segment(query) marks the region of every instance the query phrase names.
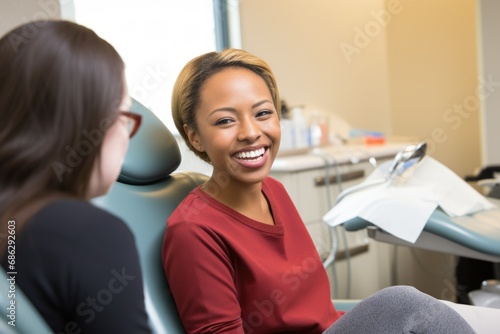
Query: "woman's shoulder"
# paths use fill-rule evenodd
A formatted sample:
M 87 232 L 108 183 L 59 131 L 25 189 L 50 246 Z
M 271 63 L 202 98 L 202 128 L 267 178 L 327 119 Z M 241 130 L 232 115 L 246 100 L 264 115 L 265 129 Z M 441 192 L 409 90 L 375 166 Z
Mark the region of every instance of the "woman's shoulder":
M 212 199 L 205 195 L 201 189 L 197 187 L 190 192 L 179 204 L 169 217 L 167 221 L 167 226 L 169 226 L 186 223 L 194 224 L 194 226 L 198 225 L 200 216 L 205 216 L 210 215 L 212 211 L 211 207 L 213 203 Z
M 131 232 L 121 219 L 89 202 L 75 199 L 61 199 L 53 202 L 47 205 L 36 214 L 26 226 L 26 230 L 32 230 L 39 233 L 53 233 L 59 235 L 69 237 L 84 234 L 97 232 L 103 234 L 110 233 L 117 234 L 124 233 L 128 234 Z
M 198 186 L 186 196 L 167 219 L 167 229 L 171 232 L 176 230 L 176 233 L 182 233 L 195 235 L 198 234 L 216 234 L 226 229 L 228 225 L 226 222 L 234 220 L 234 211 L 230 209 L 206 193 Z
M 34 218 L 49 218 L 52 220 L 65 220 L 70 219 L 76 221 L 83 220 L 87 221 L 90 219 L 103 219 L 106 221 L 120 221 L 120 219 L 107 211 L 96 206 L 90 202 L 76 199 L 60 199 L 49 204 L 37 213 Z
M 78 271 L 87 266 L 83 265 L 91 263 L 93 267 L 103 266 L 107 268 L 111 265 L 117 268 L 135 265 L 137 254 L 134 237 L 131 231 L 123 221 L 115 216 L 95 206 L 89 202 L 63 199 L 54 201 L 44 207 L 24 226 L 20 229 L 16 243 L 20 251 L 15 253 L 27 264 L 33 265 L 33 262 L 40 262 L 40 265 L 56 270 L 67 267 Z M 80 269 L 75 269 L 74 264 Z

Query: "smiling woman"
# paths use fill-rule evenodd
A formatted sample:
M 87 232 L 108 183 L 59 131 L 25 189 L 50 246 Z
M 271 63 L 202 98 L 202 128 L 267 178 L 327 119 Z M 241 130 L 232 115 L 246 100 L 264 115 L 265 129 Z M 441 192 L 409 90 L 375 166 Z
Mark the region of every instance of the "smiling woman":
M 184 129 L 193 147 L 207 155 L 214 169 L 214 175 L 224 174 L 232 180 L 231 185 L 240 182 L 245 184 L 249 183 L 262 182 L 269 172 L 273 161 L 278 151 L 281 134 L 279 122 L 279 116 L 273 104 L 273 98 L 264 80 L 257 74 L 246 68 L 230 67 L 215 74 L 206 80 L 200 91 L 200 101 L 195 115 L 196 129 L 185 124 Z M 232 195 L 225 200 L 235 199 Z
M 186 331 L 203 333 L 226 332 L 271 333 L 282 332 L 321 333 L 340 316 L 329 299 L 329 282 L 319 257 L 304 225 L 282 185 L 267 176 L 278 150 L 281 134 L 279 122 L 281 108 L 279 95 L 274 75 L 266 62 L 242 50 L 229 49 L 218 53 L 208 53 L 191 60 L 182 70 L 175 84 L 172 99 L 172 113 L 178 129 L 193 152 L 213 166 L 212 176 L 205 184 L 191 192 L 169 219 L 163 247 L 163 259 L 166 276 Z M 188 218 L 184 212 L 194 213 Z

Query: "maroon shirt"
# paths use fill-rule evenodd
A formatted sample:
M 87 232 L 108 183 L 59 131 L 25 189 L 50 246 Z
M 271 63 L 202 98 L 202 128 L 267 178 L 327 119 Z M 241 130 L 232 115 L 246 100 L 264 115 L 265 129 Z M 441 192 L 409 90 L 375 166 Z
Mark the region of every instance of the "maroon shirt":
M 263 181 L 262 191 L 268 200 L 274 217 L 275 225 L 264 224 L 242 215 L 217 201 L 198 188 L 192 191 L 170 217 L 163 247 L 163 261 L 166 275 L 183 324 L 188 333 L 273 333 L 278 332 L 321 333 L 344 313 L 336 311 L 331 301 L 328 278 L 311 238 L 296 209 L 283 186 L 271 177 Z

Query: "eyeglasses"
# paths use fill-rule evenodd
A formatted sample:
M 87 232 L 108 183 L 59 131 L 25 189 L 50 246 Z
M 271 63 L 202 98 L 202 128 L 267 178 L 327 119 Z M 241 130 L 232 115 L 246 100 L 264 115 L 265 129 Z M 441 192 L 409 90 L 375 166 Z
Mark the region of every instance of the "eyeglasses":
M 133 112 L 127 111 L 119 111 L 119 114 L 124 116 L 127 117 L 127 129 L 129 133 L 129 138 L 132 138 L 137 132 L 141 124 L 142 120 L 142 115 Z

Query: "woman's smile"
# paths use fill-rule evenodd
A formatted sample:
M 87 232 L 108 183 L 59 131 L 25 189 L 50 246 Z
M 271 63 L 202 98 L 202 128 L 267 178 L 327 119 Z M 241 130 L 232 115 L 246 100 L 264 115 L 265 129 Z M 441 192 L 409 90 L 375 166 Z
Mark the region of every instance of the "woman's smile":
M 262 147 L 262 148 L 251 151 L 244 151 L 236 153 L 234 156 L 238 163 L 244 167 L 251 168 L 258 168 L 264 165 L 268 158 L 269 152 L 267 148 Z

